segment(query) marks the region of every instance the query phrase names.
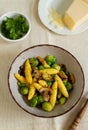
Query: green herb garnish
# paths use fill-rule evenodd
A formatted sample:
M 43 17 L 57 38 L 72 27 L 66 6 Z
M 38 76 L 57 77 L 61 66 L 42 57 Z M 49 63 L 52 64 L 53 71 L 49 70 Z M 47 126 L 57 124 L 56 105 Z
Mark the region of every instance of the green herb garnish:
M 28 32 L 29 26 L 26 20 L 26 18 L 21 15 L 19 15 L 13 18 L 11 18 L 7 17 L 6 20 L 3 21 L 1 25 L 1 31 L 3 35 L 7 38 L 14 40 L 18 39 L 22 37 Z

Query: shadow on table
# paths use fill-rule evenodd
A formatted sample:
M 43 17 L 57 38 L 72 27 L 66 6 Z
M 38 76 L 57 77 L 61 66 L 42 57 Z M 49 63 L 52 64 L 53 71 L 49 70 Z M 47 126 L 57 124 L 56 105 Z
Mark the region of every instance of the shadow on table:
M 35 0 L 34 6 L 33 9 L 33 13 L 37 23 L 45 30 L 50 31 L 52 34 L 53 32 L 52 31 L 45 26 L 44 26 L 39 17 L 38 12 L 38 4 L 39 0 Z
M 34 6 L 33 9 L 33 13 L 36 20 L 39 25 L 40 23 L 40 26 L 44 27 L 42 28 L 46 27 L 42 24 L 38 14 L 38 4 L 39 0 L 35 0 Z

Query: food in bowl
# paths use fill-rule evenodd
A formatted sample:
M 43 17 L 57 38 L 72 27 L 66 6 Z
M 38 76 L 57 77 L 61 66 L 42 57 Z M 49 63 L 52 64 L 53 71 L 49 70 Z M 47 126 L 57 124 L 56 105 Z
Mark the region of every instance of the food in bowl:
M 31 25 L 28 17 L 20 13 L 13 11 L 14 12 L 9 12 L 1 16 L 0 23 L 0 33 L 2 34 L 0 34 L 2 38 L 8 41 L 19 41 L 24 38 L 29 34 L 31 27 Z
M 8 86 L 11 94 L 15 102 L 25 111 L 30 114 L 40 117 L 47 118 L 56 117 L 64 114 L 70 111 L 79 101 L 82 96 L 84 89 L 85 82 L 83 70 L 79 62 L 78 61 L 71 53 L 64 49 L 58 46 L 46 44 L 41 44 L 43 45 L 39 45 L 33 46 L 24 50 L 16 56 L 11 65 L 9 70 L 8 77 Z M 29 88 L 23 89 L 22 89 L 20 93 L 20 86 L 18 86 L 18 81 L 15 77 L 14 74 L 20 74 L 22 71 L 19 72 L 20 68 L 19 68 L 20 66 L 22 70 L 22 65 L 24 65 L 25 61 L 31 58 L 35 57 L 40 56 L 45 59 L 46 55 L 52 55 L 56 57 L 57 59 L 56 63 L 60 65 L 63 64 L 64 64 L 69 73 L 70 72 L 73 73 L 75 78 L 75 82 L 73 85 L 73 89 L 70 91 L 68 91 L 69 96 L 70 97 L 66 98 L 66 102 L 63 105 L 63 101 L 61 104 L 57 101 L 56 102 L 58 105 L 55 104 L 55 107 L 49 111 L 49 112 L 45 110 L 40 108 L 40 106 L 42 106 L 44 109 L 44 106 L 47 106 L 47 103 L 43 106 L 42 105 L 34 107 L 31 107 L 28 99 L 28 95 L 24 95 L 20 94 L 23 92 L 25 94 L 29 92 Z M 42 66 L 40 66 L 40 71 L 42 70 Z M 47 63 L 51 66 L 49 62 Z M 51 81 L 47 82 L 50 83 L 50 82 Z M 24 87 L 24 82 L 23 85 Z M 40 97 L 41 99 L 41 96 Z
M 75 83 L 75 78 L 73 74 L 67 70 L 66 66 L 62 64 L 59 64 L 56 62 L 57 60 L 56 56 L 52 55 L 48 54 L 50 55 L 46 55 L 45 58 L 40 57 L 42 56 L 33 57 L 26 59 L 26 60 L 19 68 L 18 73 L 15 73 L 14 75 L 17 80 L 17 83 L 19 91 L 23 96 L 26 95 L 26 99 L 28 100 L 29 104 L 29 106 L 34 107 L 36 107 L 44 110 L 49 112 L 53 110 L 57 104 L 61 104 L 63 105 L 70 97 L 70 93 L 73 88 L 73 84 Z

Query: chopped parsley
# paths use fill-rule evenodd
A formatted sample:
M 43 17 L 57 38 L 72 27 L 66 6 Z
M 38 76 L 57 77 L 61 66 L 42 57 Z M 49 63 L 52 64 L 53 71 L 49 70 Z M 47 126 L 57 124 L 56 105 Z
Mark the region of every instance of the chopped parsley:
M 3 21 L 1 25 L 1 31 L 3 35 L 7 38 L 14 40 L 18 39 L 22 37 L 28 32 L 29 26 L 27 22 L 26 18 L 21 15 L 19 15 L 15 17 L 10 18 L 8 17 L 7 16 L 6 20 Z

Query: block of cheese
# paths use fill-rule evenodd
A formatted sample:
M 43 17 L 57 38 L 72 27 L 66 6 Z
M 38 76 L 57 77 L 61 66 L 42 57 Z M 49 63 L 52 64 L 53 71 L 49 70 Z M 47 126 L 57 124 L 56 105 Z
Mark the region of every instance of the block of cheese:
M 70 6 L 67 10 L 64 16 L 64 21 L 68 28 L 71 30 L 77 27 L 78 26 L 79 26 L 85 21 L 88 19 L 88 0 L 74 0 Z

